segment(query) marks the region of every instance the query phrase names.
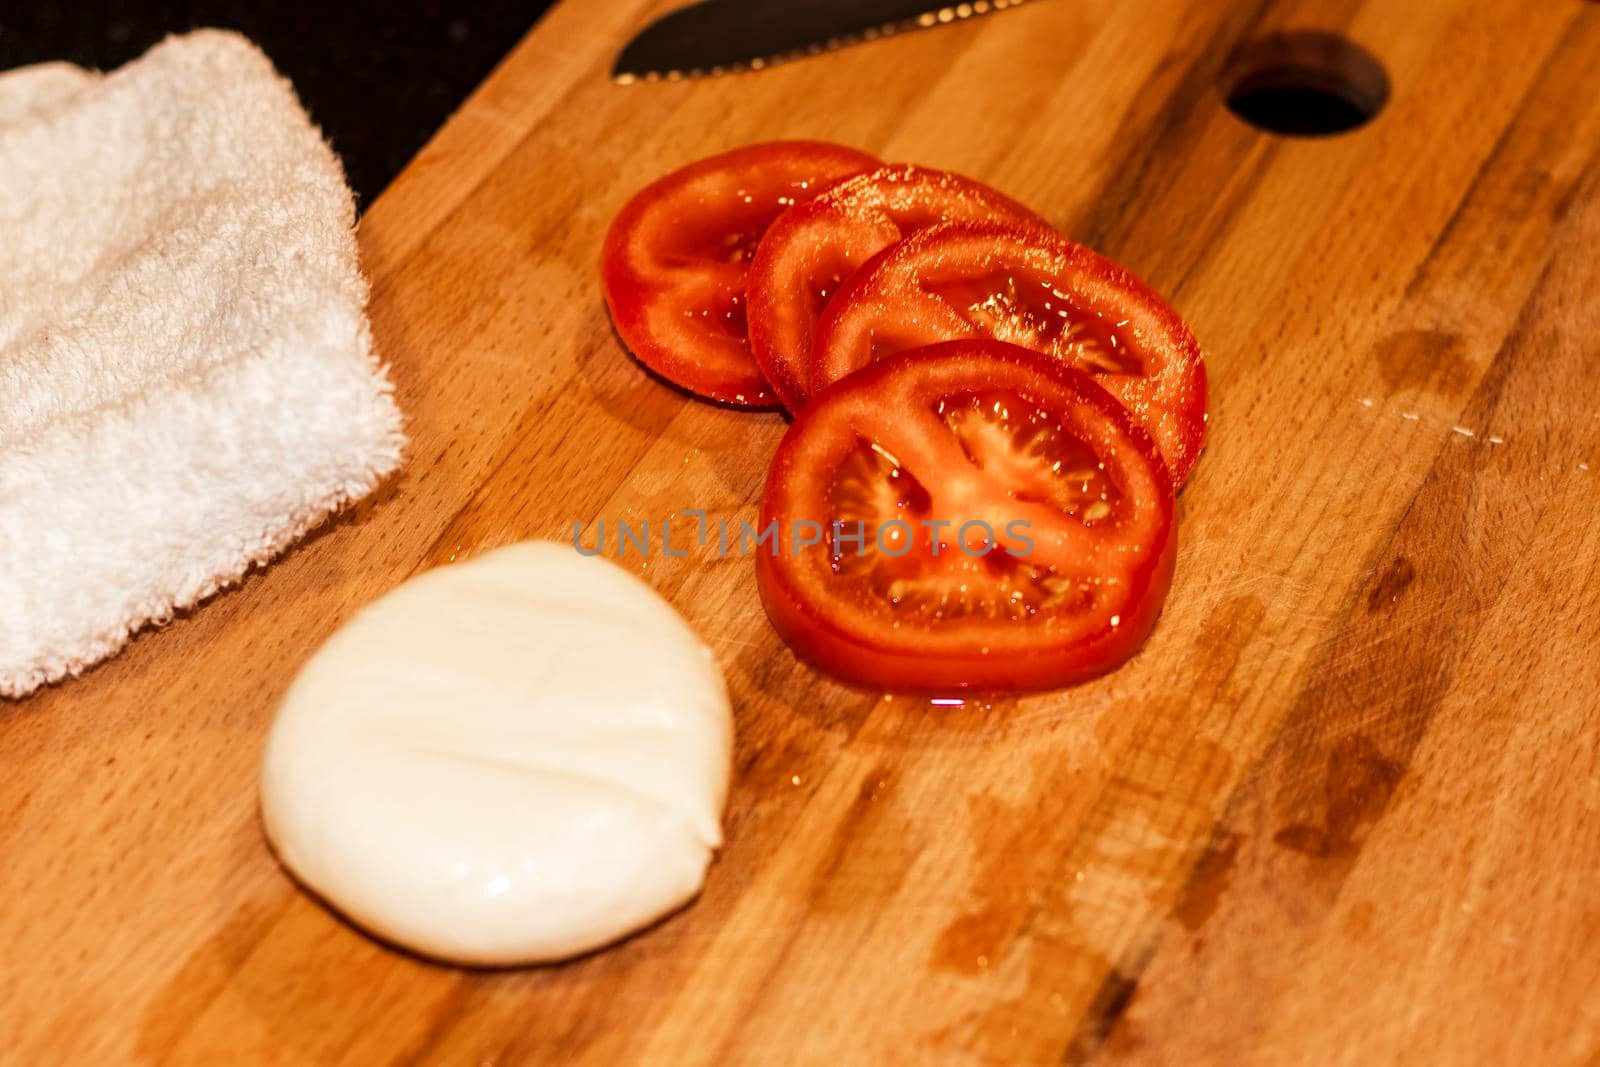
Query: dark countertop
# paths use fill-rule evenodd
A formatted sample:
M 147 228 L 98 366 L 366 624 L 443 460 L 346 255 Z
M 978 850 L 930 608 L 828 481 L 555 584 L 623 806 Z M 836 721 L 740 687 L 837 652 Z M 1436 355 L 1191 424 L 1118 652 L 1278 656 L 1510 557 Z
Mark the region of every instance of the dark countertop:
M 297 0 L 261 3 L 244 0 L 147 0 L 133 4 L 103 0 L 49 1 L 37 4 L 17 3 L 0 7 L 0 70 L 50 59 L 108 70 L 138 56 L 166 35 L 206 26 L 234 28 L 254 40 L 295 85 L 305 106 L 343 159 L 360 206 L 369 204 L 548 8 L 551 0 L 467 0 L 455 4 L 439 0 L 357 0 L 320 4 Z

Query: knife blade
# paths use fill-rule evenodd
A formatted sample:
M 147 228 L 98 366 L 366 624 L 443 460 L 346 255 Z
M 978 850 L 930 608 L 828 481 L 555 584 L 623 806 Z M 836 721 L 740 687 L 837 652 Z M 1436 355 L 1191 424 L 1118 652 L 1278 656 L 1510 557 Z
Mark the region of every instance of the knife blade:
M 759 70 L 776 64 L 914 29 L 931 28 L 1019 6 L 1025 0 L 975 0 L 945 5 L 933 0 L 705 0 L 670 12 L 651 23 L 626 45 L 613 65 L 613 77 L 619 84 Z

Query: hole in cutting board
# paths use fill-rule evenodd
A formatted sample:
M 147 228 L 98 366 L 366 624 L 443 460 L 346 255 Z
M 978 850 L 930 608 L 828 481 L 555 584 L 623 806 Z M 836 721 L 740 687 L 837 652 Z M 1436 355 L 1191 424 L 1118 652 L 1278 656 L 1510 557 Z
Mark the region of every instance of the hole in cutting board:
M 1389 80 L 1381 63 L 1362 47 L 1338 35 L 1319 31 L 1295 31 L 1262 38 L 1242 46 L 1225 66 L 1218 86 L 1230 111 L 1244 121 L 1264 131 L 1287 136 L 1312 137 L 1344 133 L 1364 125 L 1380 112 L 1390 98 Z

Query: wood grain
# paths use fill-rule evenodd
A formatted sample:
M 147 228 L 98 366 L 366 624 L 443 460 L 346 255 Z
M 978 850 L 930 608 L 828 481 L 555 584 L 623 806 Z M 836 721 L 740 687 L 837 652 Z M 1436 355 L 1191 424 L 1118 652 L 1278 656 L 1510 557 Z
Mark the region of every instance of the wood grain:
M 604 78 L 609 57 L 660 2 L 559 4 L 376 204 L 361 225 L 375 330 L 409 417 L 412 457 L 394 485 L 272 566 L 74 682 L 0 710 L 0 1059 L 8 1063 L 1015 1063 L 1600 1063 L 1600 741 L 1589 720 L 1600 707 L 1600 352 L 1600 7 L 1571 0 L 1055 1 L 738 78 L 619 88 Z M 573 521 L 661 519 L 686 506 L 749 519 L 782 419 L 696 404 L 644 375 L 612 337 L 594 280 L 599 234 L 632 190 L 667 169 L 721 148 L 788 135 L 825 138 L 974 175 L 1027 202 L 1168 292 L 1206 345 L 1214 399 L 1210 448 L 1180 499 L 1182 552 L 1168 610 L 1144 653 L 1115 675 L 1068 692 L 954 709 L 838 686 L 797 664 L 766 626 L 745 560 L 630 560 L 702 630 L 727 668 L 740 731 L 725 848 L 697 905 L 620 947 L 561 967 L 479 974 L 426 965 L 363 938 L 296 890 L 267 853 L 256 816 L 256 762 L 275 702 L 307 653 L 357 607 L 416 571 L 517 538 L 570 536 Z M 1250 129 L 1224 110 L 1215 83 L 1239 43 L 1293 27 L 1344 33 L 1384 61 L 1394 97 L 1373 124 L 1337 138 L 1287 141 Z

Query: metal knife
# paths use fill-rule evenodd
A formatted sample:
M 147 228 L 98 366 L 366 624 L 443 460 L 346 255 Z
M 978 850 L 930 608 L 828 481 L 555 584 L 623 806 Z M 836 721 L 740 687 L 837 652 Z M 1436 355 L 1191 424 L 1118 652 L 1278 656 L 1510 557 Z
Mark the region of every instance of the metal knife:
M 913 29 L 930 28 L 1018 6 L 1025 0 L 978 0 L 942 5 L 936 0 L 704 0 L 657 18 L 626 45 L 613 65 L 613 77 L 619 84 L 756 70 L 791 60 Z

